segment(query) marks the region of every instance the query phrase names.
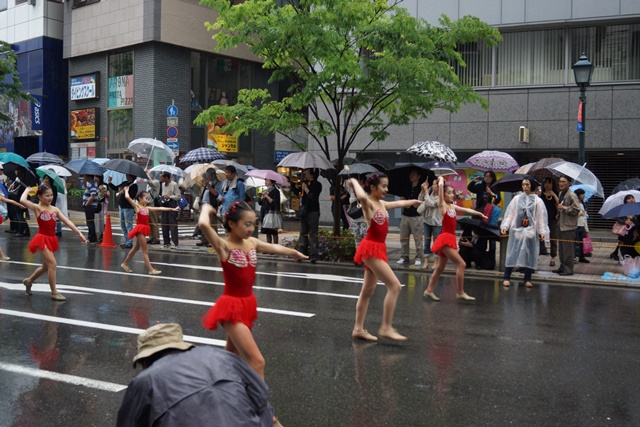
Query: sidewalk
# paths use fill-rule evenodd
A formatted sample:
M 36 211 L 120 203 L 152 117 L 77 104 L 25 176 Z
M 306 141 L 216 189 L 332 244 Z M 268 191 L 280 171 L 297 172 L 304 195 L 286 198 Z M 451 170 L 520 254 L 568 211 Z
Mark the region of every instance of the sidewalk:
M 538 269 L 533 276 L 534 285 L 540 283 L 583 284 L 633 288 L 640 288 L 640 279 L 632 279 L 623 275 L 623 267 L 608 256 L 617 244 L 617 238 L 607 230 L 595 230 L 589 233 L 593 242 L 593 253 L 589 264 L 579 263 L 575 264 L 573 276 L 560 276 L 551 272 L 554 268 L 558 268 L 558 259 L 556 258 L 556 267 L 549 267 L 550 256 L 540 256 L 539 260 Z M 421 274 L 430 274 L 431 270 L 423 270 L 418 266 L 407 264 L 399 265 L 395 262 L 400 258 L 401 251 L 398 227 L 390 227 L 387 242 L 389 264 L 394 271 L 411 272 Z M 166 249 L 159 245 L 149 245 L 149 251 L 166 251 L 189 254 L 210 254 L 211 248 L 196 246 L 197 241 L 190 237 L 181 237 L 177 249 Z M 465 278 L 473 278 L 492 279 L 502 281 L 502 272 L 497 271 L 497 266 L 495 271 L 467 268 Z M 283 225 L 284 232 L 279 235 L 280 240 L 297 238 L 299 223 L 295 220 L 284 220 Z M 69 211 L 69 215 L 72 221 L 84 222 L 84 213 L 77 211 Z M 112 214 L 112 228 L 119 229 L 119 220 L 116 214 Z M 455 270 L 449 262 L 444 272 L 445 275 L 455 275 Z M 514 284 L 522 280 L 522 274 L 514 273 L 511 280 Z M 356 269 L 362 269 L 350 263 L 344 262 L 344 266 Z M 179 222 L 181 226 L 195 226 L 195 221 L 187 223 Z M 411 242 L 411 255 L 413 261 L 413 242 Z M 500 250 L 500 242 L 496 251 L 498 257 Z M 318 261 L 319 266 L 326 262 Z M 260 235 L 260 239 L 264 240 L 264 235 Z

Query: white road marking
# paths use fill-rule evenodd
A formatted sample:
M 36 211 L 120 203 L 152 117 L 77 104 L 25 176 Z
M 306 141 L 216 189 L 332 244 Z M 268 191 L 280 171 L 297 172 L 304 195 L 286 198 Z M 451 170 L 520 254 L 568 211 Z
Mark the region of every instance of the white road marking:
M 22 283 L 14 283 L 0 282 L 0 287 L 10 290 L 16 290 L 23 291 L 26 289 Z M 50 288 L 48 284 L 33 284 L 32 288 L 32 292 L 37 292 L 50 293 Z M 75 294 L 90 295 L 90 293 L 70 290 L 66 292 L 70 294 Z
M 0 369 L 2 370 L 25 375 L 53 380 L 75 385 L 79 385 L 110 392 L 119 392 L 127 388 L 127 386 L 103 381 L 65 374 L 49 371 L 26 367 L 18 365 L 0 362 Z
M 252 287 L 256 290 L 261 290 L 281 292 L 311 295 L 328 296 L 351 299 L 358 299 L 358 295 L 352 295 L 314 291 L 278 288 L 257 286 Z M 123 271 L 107 270 L 103 270 L 57 265 L 57 269 L 64 269 L 80 271 L 88 271 L 93 274 L 98 273 L 132 276 L 137 277 L 144 277 L 149 278 L 149 274 L 131 273 L 127 273 Z M 166 276 L 161 275 L 157 276 L 150 276 L 155 279 L 166 280 L 171 280 L 174 284 L 176 280 L 184 282 L 203 284 L 209 284 L 219 286 L 224 286 L 224 282 L 205 281 L 198 279 L 192 279 L 180 277 Z M 38 266 L 42 264 L 17 261 L 5 261 L 8 263 L 25 265 Z
M 0 308 L 0 314 L 11 316 L 20 317 L 57 323 L 66 324 L 103 330 L 138 335 L 144 331 L 143 329 L 127 327 L 115 325 L 79 320 L 59 317 L 19 311 L 3 309 Z M 226 341 L 223 340 L 207 338 L 195 336 L 185 335 L 183 340 L 190 342 L 209 345 L 213 345 L 223 347 L 226 345 Z

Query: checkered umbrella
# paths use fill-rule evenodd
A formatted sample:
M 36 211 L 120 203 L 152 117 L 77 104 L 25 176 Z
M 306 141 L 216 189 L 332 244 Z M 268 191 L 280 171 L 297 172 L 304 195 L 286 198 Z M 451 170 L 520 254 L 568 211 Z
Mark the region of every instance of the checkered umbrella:
M 500 151 L 486 150 L 472 156 L 466 160 L 466 164 L 472 168 L 483 171 L 504 172 L 512 172 L 520 167 L 513 157 L 506 153 Z
M 64 163 L 62 159 L 57 155 L 45 152 L 40 152 L 31 155 L 25 159 L 26 161 L 32 163 L 46 164 L 51 163 L 60 164 Z
M 226 160 L 227 158 L 225 155 L 216 150 L 206 147 L 201 147 L 190 151 L 181 158 L 179 162 L 186 163 L 206 163 L 211 162 L 215 160 Z

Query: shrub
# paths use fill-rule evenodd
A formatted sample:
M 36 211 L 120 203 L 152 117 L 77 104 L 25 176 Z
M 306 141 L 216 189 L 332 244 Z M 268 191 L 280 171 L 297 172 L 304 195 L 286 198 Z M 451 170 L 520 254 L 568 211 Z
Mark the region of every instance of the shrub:
M 84 194 L 85 190 L 82 189 L 72 188 L 67 191 L 67 196 L 70 197 L 82 197 Z
M 320 229 L 318 236 L 318 254 L 319 260 L 334 262 L 353 262 L 353 258 L 355 254 L 356 249 L 353 235 L 350 230 L 342 230 L 340 236 L 334 236 L 332 230 L 328 230 Z M 290 239 L 282 239 L 281 244 L 286 247 L 297 249 L 299 240 L 297 237 Z

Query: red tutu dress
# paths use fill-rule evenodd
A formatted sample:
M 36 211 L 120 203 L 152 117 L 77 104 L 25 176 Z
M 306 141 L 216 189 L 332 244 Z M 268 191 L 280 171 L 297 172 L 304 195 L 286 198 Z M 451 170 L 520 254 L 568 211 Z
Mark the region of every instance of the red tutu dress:
M 201 319 L 203 325 L 206 329 L 215 330 L 218 324 L 227 321 L 235 323 L 242 323 L 252 329 L 253 323 L 257 318 L 257 301 L 252 289 L 256 277 L 257 257 L 255 249 L 250 249 L 248 253 L 236 248 L 231 250 L 226 261 L 221 261 L 225 285 L 223 295 L 218 298 L 214 305 Z
M 457 220 L 456 217 L 456 211 L 450 207 L 443 217 L 442 226 L 442 231 L 433 243 L 432 248 L 432 253 L 438 253 L 440 257 L 445 257 L 444 253 L 439 253 L 441 249 L 446 246 L 450 247 L 456 250 L 458 250 L 455 232 Z
M 145 236 L 149 236 L 150 232 L 149 219 L 149 214 L 148 209 L 140 208 L 137 214 L 136 226 L 128 233 L 128 238 L 133 239 L 137 234 L 141 233 Z
M 388 220 L 389 216 L 388 212 L 384 213 L 380 210 L 377 210 L 373 216 L 365 237 L 358 246 L 354 257 L 354 261 L 360 264 L 369 258 L 375 258 L 380 259 L 386 262 L 388 261 L 386 243 L 385 243 L 388 231 Z
M 42 250 L 47 249 L 55 253 L 59 248 L 59 243 L 56 234 L 56 226 L 57 214 L 44 210 L 43 209 L 37 219 L 38 227 L 38 232 L 30 242 L 29 245 L 29 251 L 34 254 L 38 248 Z

